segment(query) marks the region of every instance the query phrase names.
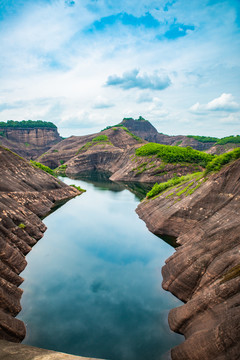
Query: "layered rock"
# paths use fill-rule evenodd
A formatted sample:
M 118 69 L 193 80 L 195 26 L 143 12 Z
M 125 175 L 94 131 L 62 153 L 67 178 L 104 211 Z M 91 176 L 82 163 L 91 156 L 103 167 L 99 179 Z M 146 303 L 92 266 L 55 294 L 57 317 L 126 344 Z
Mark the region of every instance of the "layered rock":
M 0 146 L 0 249 L 0 281 L 1 285 L 0 290 L 0 338 L 17 342 L 21 341 L 25 336 L 25 328 L 24 323 L 14 317 L 21 311 L 20 302 L 22 291 L 19 287 L 23 280 L 20 275 L 26 265 L 25 255 L 29 252 L 34 244 L 42 237 L 46 227 L 40 219 L 47 215 L 53 207 L 81 193 L 74 188 L 68 186 L 57 179 L 39 169 L 34 167 L 27 161 L 10 151 Z
M 169 312 L 169 322 L 171 329 L 184 335 L 187 340 L 172 350 L 172 360 L 199 360 L 224 359 L 235 360 L 239 359 L 240 349 L 240 229 L 240 159 L 210 177 L 191 195 L 185 196 L 185 192 L 180 196 L 171 189 L 155 199 L 142 202 L 137 209 L 138 214 L 146 223 L 150 231 L 159 236 L 164 235 L 176 237 L 179 246 L 176 251 L 167 261 L 162 270 L 163 276 L 163 288 L 171 292 L 186 304 Z
M 37 128 L 15 128 L 8 127 L 4 128 L 0 128 L 0 145 L 4 146 L 12 150 L 22 156 L 29 159 L 34 159 L 48 150 L 54 145 L 62 140 L 56 128 L 43 128 L 45 127 Z
M 152 183 L 166 181 L 175 174 L 179 176 L 187 174 L 196 171 L 201 170 L 201 167 L 191 164 L 164 164 L 160 159 L 155 156 L 151 157 L 143 157 L 135 156 L 135 150 L 147 142 L 143 140 L 138 139 L 120 127 L 111 128 L 100 133 L 85 137 L 72 137 L 63 141 L 55 146 L 37 160 L 50 167 L 55 168 L 64 162 L 64 172 L 68 177 L 84 176 L 88 173 L 94 171 L 107 173 L 111 181 L 130 182 L 139 182 Z M 106 136 L 109 141 L 95 142 L 92 140 L 101 135 Z

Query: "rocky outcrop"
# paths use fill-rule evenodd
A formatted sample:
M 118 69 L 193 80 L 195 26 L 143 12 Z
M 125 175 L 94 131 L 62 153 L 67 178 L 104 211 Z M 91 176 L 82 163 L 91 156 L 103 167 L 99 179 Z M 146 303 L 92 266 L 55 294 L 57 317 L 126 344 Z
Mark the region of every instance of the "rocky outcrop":
M 206 150 L 212 147 L 213 143 L 209 142 L 203 143 L 196 140 L 187 136 L 182 135 L 172 136 L 166 135 L 157 131 L 157 130 L 149 121 L 142 118 L 135 120 L 131 118 L 123 119 L 123 120 L 120 124 L 128 128 L 130 132 L 136 135 L 149 142 L 153 142 L 166 145 L 174 145 L 183 147 L 190 146 L 195 149 L 201 151 Z
M 152 200 L 146 200 L 138 206 L 137 213 L 146 223 L 150 231 L 159 236 L 164 235 L 176 237 L 179 246 L 176 251 L 167 261 L 162 270 L 163 276 L 163 288 L 171 292 L 186 304 L 170 311 L 169 322 L 171 329 L 184 335 L 187 340 L 172 350 L 172 360 L 214 360 L 218 359 L 235 360 L 239 359 L 240 349 L 240 222 L 240 159 L 210 177 L 191 195 L 185 196 L 186 192 L 179 196 L 173 189 Z
M 93 171 L 107 173 L 111 181 L 126 182 L 142 182 L 149 183 L 162 182 L 167 180 L 175 174 L 179 176 L 187 174 L 196 171 L 201 170 L 201 167 L 190 164 L 165 164 L 158 158 L 154 157 L 143 157 L 135 156 L 135 150 L 147 142 L 138 139 L 120 127 L 108 129 L 99 133 L 86 137 L 72 137 L 63 141 L 55 146 L 37 160 L 50 167 L 55 168 L 63 163 L 64 172 L 68 177 L 84 176 Z M 92 140 L 101 135 L 107 136 L 108 141 L 96 142 Z
M 34 159 L 48 150 L 54 145 L 62 140 L 56 128 L 16 128 L 6 127 L 4 128 L 0 128 L 0 145 L 4 146 L 8 148 L 22 156 L 29 159 Z
M 0 249 L 0 281 L 1 285 L 0 290 L 0 338 L 17 342 L 21 341 L 25 336 L 25 328 L 24 323 L 14 317 L 21 311 L 20 302 L 22 291 L 19 287 L 23 280 L 20 275 L 26 265 L 25 255 L 29 252 L 34 244 L 42 237 L 46 227 L 41 220 L 46 215 L 57 205 L 81 193 L 74 188 L 68 186 L 52 176 L 33 166 L 27 161 L 8 150 L 0 146 Z

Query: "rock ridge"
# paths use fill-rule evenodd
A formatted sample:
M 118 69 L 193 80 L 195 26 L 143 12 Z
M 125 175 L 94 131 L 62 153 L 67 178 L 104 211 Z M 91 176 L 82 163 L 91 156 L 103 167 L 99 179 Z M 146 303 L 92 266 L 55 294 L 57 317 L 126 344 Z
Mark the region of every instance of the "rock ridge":
M 183 334 L 186 340 L 171 351 L 172 359 L 177 360 L 223 359 L 235 360 L 239 359 L 240 349 L 240 223 L 240 208 L 239 204 L 240 196 L 240 159 L 235 162 L 224 168 L 218 173 L 212 176 L 191 195 L 180 197 L 172 195 L 173 188 L 152 200 L 142 202 L 137 209 L 137 213 L 146 223 L 150 231 L 159 236 L 166 235 L 175 237 L 179 246 L 174 254 L 168 259 L 162 270 L 163 276 L 163 288 L 171 292 L 186 304 L 170 311 L 169 316 L 169 325 L 173 331 Z

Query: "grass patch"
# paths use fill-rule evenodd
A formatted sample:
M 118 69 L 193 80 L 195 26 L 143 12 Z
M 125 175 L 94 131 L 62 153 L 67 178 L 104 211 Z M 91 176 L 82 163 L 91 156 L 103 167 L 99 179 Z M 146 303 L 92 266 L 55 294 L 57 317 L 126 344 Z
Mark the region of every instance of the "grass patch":
M 67 164 L 63 164 L 61 165 L 53 171 L 55 171 L 55 173 L 57 173 L 59 175 L 66 176 L 66 174 Z
M 30 162 L 35 168 L 39 168 L 49 174 L 55 177 L 56 177 L 56 175 L 55 171 L 49 168 L 49 167 L 42 164 L 38 162 L 31 160 L 30 161 Z
M 213 155 L 208 154 L 195 150 L 190 147 L 180 147 L 176 146 L 164 145 L 153 143 L 148 143 L 135 150 L 136 156 L 144 156 L 155 155 L 166 163 L 193 163 L 198 164 L 203 167 L 206 167 L 209 162 L 213 159 Z
M 23 223 L 21 223 L 17 226 L 21 229 L 23 229 L 27 226 Z
M 101 144 L 107 144 L 112 145 L 112 144 L 109 139 L 107 135 L 100 135 L 92 139 L 92 141 L 88 142 L 79 149 L 76 154 L 77 156 L 80 153 L 87 151 L 90 147 Z
M 81 187 L 74 184 L 69 185 L 75 188 L 79 191 L 82 192 L 86 192 L 86 190 L 81 188 Z
M 240 158 L 240 148 L 237 148 L 232 151 L 221 155 L 216 155 L 212 161 L 206 166 L 205 174 L 206 174 L 213 171 L 216 172 L 220 170 L 223 166 L 239 158 Z
M 176 176 L 166 182 L 160 183 L 156 183 L 153 187 L 147 194 L 147 199 L 153 198 L 154 197 L 158 195 L 164 191 L 168 189 L 184 182 L 190 181 L 190 180 L 194 179 L 196 180 L 201 178 L 203 174 L 202 172 L 196 172 L 198 173 L 189 174 L 185 176 L 178 177 Z

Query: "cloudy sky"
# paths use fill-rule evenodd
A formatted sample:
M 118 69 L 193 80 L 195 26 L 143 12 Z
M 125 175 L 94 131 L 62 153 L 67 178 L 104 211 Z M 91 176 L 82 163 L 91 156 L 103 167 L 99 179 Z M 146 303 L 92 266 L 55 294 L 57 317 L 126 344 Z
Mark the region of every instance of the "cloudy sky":
M 117 124 L 124 117 L 138 118 L 140 115 L 149 120 L 161 132 L 168 134 L 186 134 L 224 136 L 240 133 L 240 0 L 117 0 L 0 0 L 0 121 L 31 119 L 35 120 L 40 119 L 54 122 L 59 128 L 61 135 L 66 136 L 73 134 L 80 135 L 96 132 L 108 125 Z

